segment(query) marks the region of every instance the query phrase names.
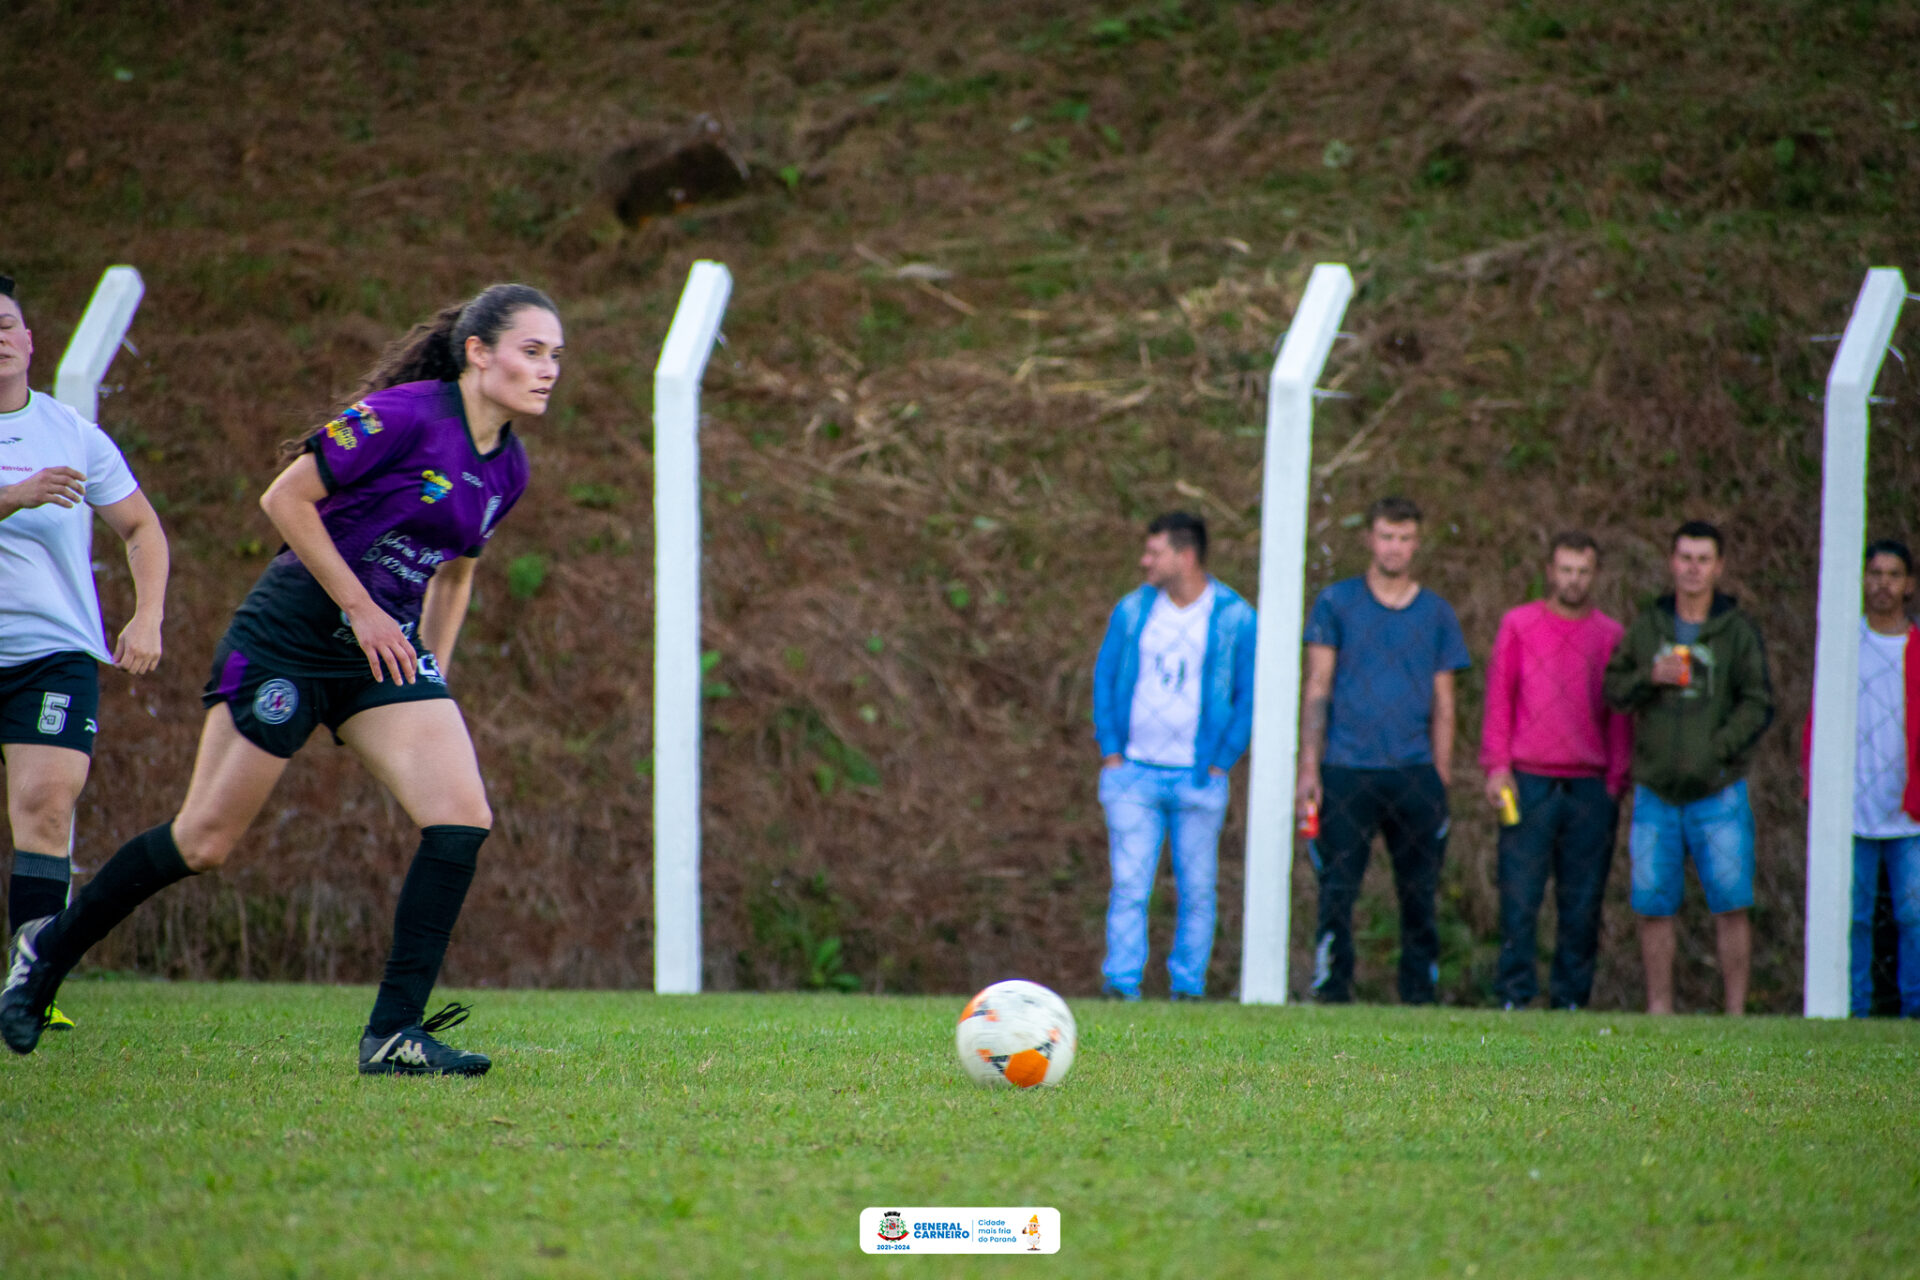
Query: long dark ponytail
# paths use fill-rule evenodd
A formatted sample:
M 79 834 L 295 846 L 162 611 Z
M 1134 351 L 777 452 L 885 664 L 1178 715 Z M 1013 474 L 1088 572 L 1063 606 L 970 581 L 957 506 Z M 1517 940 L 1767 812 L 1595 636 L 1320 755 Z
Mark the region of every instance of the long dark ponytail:
M 353 398 L 358 401 L 369 393 L 413 381 L 457 381 L 467 364 L 465 345 L 468 337 L 477 337 L 491 349 L 521 309 L 539 308 L 559 317 L 558 309 L 549 296 L 534 287 L 516 283 L 493 284 L 468 301 L 444 307 L 429 320 L 415 325 L 408 333 L 388 346 L 364 377 Z M 298 457 L 323 427 L 280 445 L 279 456 L 283 462 Z
M 491 348 L 519 311 L 533 306 L 558 316 L 557 307 L 543 291 L 516 282 L 491 285 L 469 301 L 443 308 L 430 320 L 416 325 L 403 337 L 388 347 L 364 378 L 356 397 L 408 382 L 429 380 L 450 381 L 457 379 L 466 367 L 466 340 L 475 336 Z

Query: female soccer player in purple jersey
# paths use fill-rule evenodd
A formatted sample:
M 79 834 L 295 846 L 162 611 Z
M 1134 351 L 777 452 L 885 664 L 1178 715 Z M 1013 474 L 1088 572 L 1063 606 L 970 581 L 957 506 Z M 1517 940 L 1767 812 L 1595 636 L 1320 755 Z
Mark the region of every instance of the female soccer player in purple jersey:
M 127 842 L 60 914 L 25 923 L 12 941 L 12 970 L 0 998 L 0 1034 L 16 1053 L 31 1053 L 59 983 L 84 953 L 145 900 L 177 880 L 221 867 L 263 806 L 290 758 L 319 724 L 354 751 L 423 831 L 399 897 L 392 951 L 359 1049 L 362 1074 L 482 1074 L 490 1059 L 444 1045 L 432 1033 L 465 1020 L 461 1005 L 423 1016 L 492 818 L 470 737 L 444 676 L 468 604 L 475 560 L 500 520 L 525 491 L 529 464 L 510 422 L 544 413 L 560 370 L 562 329 L 554 303 L 534 288 L 506 283 L 444 311 L 397 343 L 368 377 L 359 401 L 309 437 L 260 501 L 286 543 L 237 612 L 218 648 L 203 699 L 209 709 L 187 795 L 174 819 Z

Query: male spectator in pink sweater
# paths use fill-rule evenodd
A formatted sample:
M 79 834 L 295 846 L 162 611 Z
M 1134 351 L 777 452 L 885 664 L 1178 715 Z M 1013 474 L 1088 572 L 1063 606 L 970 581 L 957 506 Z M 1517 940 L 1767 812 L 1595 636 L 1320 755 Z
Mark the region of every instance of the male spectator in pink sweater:
M 1547 599 L 1516 607 L 1501 620 L 1489 667 L 1480 758 L 1488 802 L 1499 810 L 1516 805 L 1519 821 L 1500 828 L 1498 862 L 1502 942 L 1495 982 L 1496 997 L 1509 1009 L 1525 1008 L 1537 994 L 1536 925 L 1549 874 L 1555 882 L 1558 929 L 1549 983 L 1549 1007 L 1572 1010 L 1588 1004 L 1593 981 L 1603 895 L 1614 848 L 1619 798 L 1630 780 L 1631 720 L 1607 707 L 1602 690 L 1605 668 L 1624 627 L 1590 603 L 1600 552 L 1588 534 L 1565 531 L 1554 538 L 1549 551 Z

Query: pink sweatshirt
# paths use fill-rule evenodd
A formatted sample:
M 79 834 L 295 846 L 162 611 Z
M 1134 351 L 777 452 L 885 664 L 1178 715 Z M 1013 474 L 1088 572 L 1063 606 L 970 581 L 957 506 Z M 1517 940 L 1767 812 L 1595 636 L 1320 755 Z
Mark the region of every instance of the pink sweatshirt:
M 1607 709 L 1602 692 L 1604 669 L 1625 628 L 1597 608 L 1578 620 L 1561 617 L 1540 600 L 1508 611 L 1499 627 L 1488 670 L 1480 764 L 1485 771 L 1506 768 L 1552 777 L 1603 776 L 1611 793 L 1619 794 L 1628 784 L 1631 746 L 1631 719 Z

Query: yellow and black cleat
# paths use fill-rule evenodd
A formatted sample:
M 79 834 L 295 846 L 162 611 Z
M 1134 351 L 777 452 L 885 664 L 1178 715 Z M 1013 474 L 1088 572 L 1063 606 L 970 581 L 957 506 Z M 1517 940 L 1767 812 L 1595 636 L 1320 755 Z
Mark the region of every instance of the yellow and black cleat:
M 63 1013 L 55 1005 L 49 1005 L 44 1024 L 46 1029 L 65 1031 L 74 1029 L 76 1024 L 72 1019 Z

